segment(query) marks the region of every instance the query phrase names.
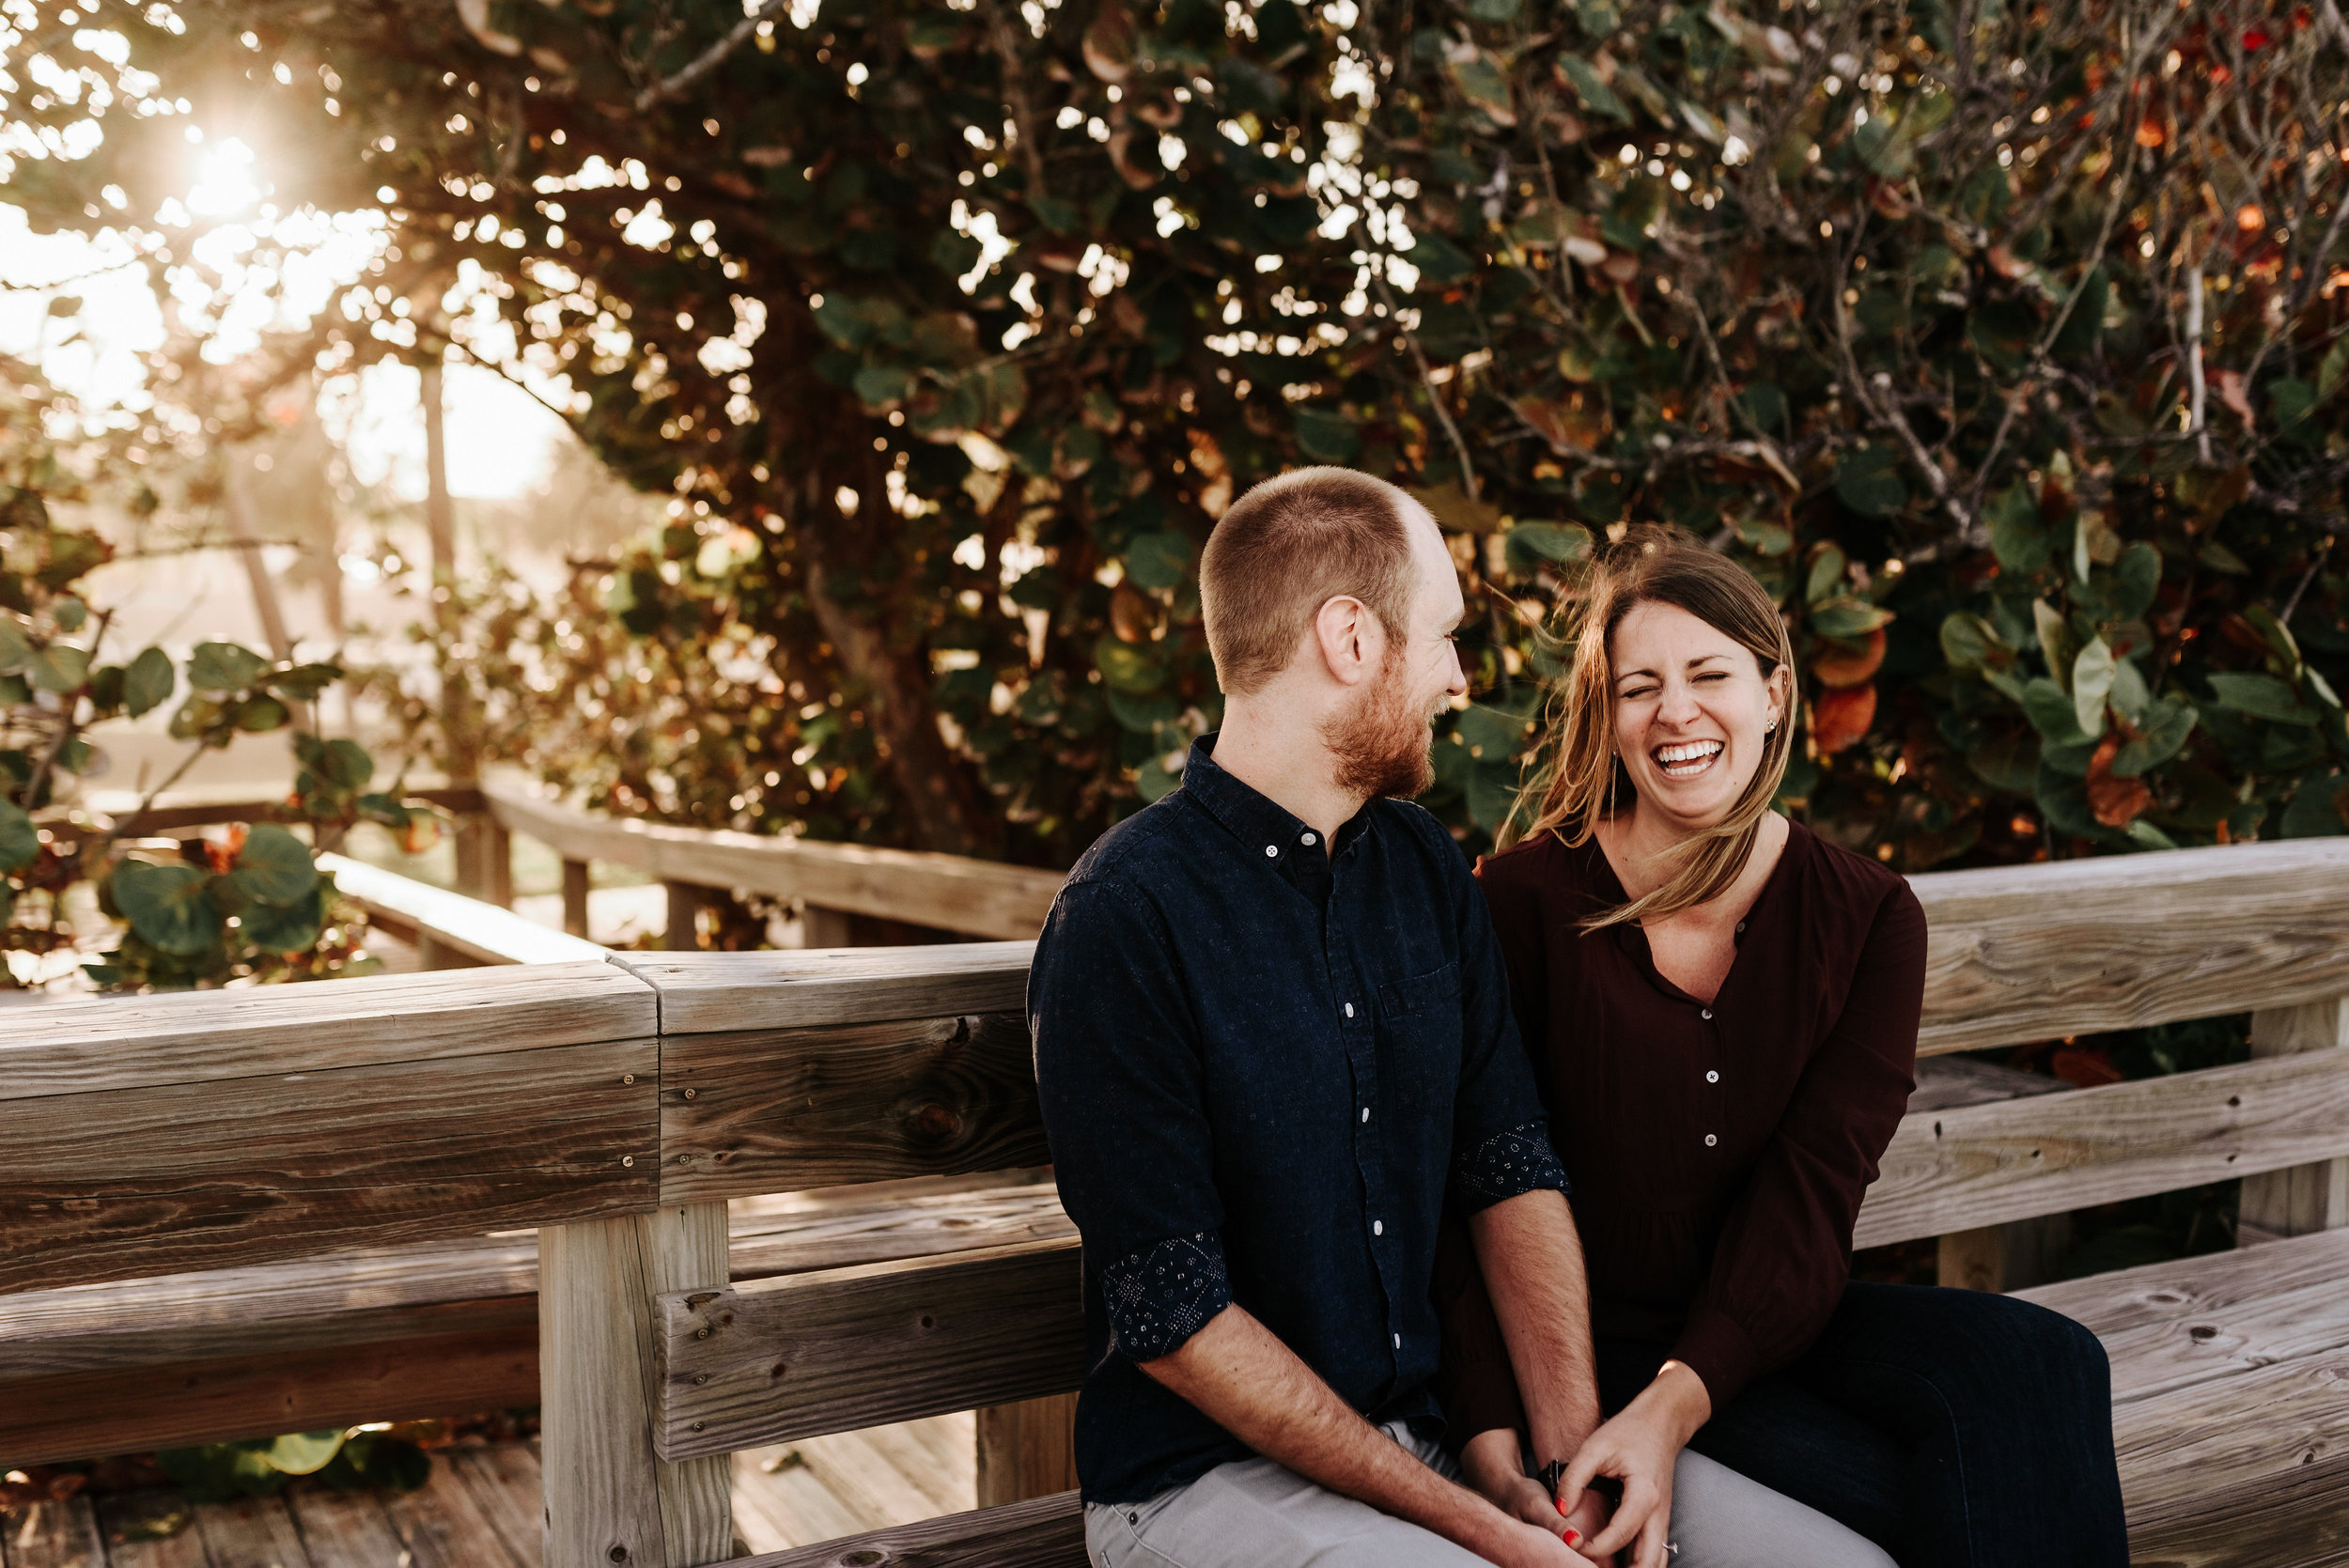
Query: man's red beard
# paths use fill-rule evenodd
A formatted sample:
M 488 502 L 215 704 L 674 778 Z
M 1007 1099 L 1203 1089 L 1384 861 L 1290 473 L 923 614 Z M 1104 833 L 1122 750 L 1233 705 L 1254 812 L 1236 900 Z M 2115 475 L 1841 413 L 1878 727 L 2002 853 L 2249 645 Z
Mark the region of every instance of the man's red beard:
M 1402 661 L 1391 651 L 1377 678 L 1344 716 L 1325 723 L 1321 735 L 1336 759 L 1335 783 L 1346 791 L 1370 798 L 1413 799 L 1433 784 L 1432 735 L 1428 711 L 1413 706 Z

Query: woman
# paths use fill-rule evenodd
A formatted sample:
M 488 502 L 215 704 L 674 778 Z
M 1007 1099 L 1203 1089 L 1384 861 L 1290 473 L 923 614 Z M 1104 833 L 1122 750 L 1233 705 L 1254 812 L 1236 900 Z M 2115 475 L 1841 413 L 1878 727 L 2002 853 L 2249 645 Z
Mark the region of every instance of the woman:
M 1683 1447 L 1837 1520 L 1909 1568 L 1960 1564 L 2122 1565 L 2127 1562 L 2104 1354 L 2093 1335 L 2061 1315 L 1997 1295 L 1850 1281 L 1853 1220 L 1910 1092 L 1926 940 L 1922 911 L 1903 878 L 1813 834 L 1770 809 L 1793 747 L 1791 644 L 1776 607 L 1741 568 L 1675 535 L 1636 535 L 1594 577 L 1550 763 L 1521 840 L 1481 866 L 1525 1045 L 1534 1059 L 1584 1243 L 1604 1423 L 1561 1483 L 1569 1495 L 1593 1474 L 1667 1474 Z M 1439 1265 L 1453 1434 L 1470 1482 L 1506 1508 L 1537 1518 L 1550 1500 L 1526 1475 L 1515 1384 L 1470 1251 L 1456 1244 Z M 1640 1560 L 1659 1558 L 1663 1541 L 1641 1538 Z

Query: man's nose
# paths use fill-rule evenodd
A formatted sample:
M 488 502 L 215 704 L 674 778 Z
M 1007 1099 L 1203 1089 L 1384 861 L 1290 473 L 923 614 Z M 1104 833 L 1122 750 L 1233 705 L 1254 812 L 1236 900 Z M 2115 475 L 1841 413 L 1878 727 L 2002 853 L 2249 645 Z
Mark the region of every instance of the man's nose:
M 1469 685 L 1456 645 L 1448 646 L 1446 655 L 1449 670 L 1447 688 L 1448 694 L 1455 697 L 1466 693 Z

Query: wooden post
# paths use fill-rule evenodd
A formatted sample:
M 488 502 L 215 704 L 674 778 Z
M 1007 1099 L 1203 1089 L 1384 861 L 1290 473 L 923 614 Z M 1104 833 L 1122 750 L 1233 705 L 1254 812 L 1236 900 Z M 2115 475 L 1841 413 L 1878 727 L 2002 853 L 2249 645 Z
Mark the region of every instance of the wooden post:
M 667 893 L 667 912 L 663 946 L 669 951 L 692 951 L 698 947 L 697 915 L 701 901 L 700 890 L 692 884 L 671 880 L 663 883 Z
M 585 939 L 589 937 L 589 910 L 590 867 L 587 862 L 566 859 L 562 862 L 563 927 L 567 934 Z
M 2349 1226 L 2349 1157 L 2339 1157 L 2304 1166 L 2249 1176 L 2243 1179 L 2238 1228 L 2238 1245 Z M 2314 1050 L 2349 1048 L 2349 998 L 2335 998 L 2292 1007 L 2255 1011 L 2251 1018 L 2251 1051 L 2255 1058 L 2291 1055 Z
M 983 1509 L 1073 1490 L 1079 1485 L 1073 1451 L 1073 1427 L 1078 1395 L 1070 1392 L 976 1411 L 977 1468 L 977 1505 Z
M 803 904 L 801 912 L 801 947 L 809 949 L 834 948 L 854 945 L 850 928 L 850 914 L 847 911 Z
M 543 1472 L 546 1514 L 544 1568 L 694 1568 L 733 1555 L 729 1455 L 668 1464 L 653 1450 L 651 1418 L 658 1395 L 653 1300 L 662 1292 L 721 1286 L 728 1281 L 726 1204 L 719 1202 L 661 1209 L 649 1215 L 541 1228 L 538 1234 Z
M 2055 1265 L 2073 1242 L 2073 1223 L 2069 1214 L 2058 1214 L 1944 1234 L 1937 1238 L 1937 1282 L 1941 1286 L 1995 1292 L 2019 1290 L 2048 1281 Z
M 461 818 L 455 837 L 457 891 L 505 908 L 512 907 L 512 836 L 493 815 L 484 813 Z

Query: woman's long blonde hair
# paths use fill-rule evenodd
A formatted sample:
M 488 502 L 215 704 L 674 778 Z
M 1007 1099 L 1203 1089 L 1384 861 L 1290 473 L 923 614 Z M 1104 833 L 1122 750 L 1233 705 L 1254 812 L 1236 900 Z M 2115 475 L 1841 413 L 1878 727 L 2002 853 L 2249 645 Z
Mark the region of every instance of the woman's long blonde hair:
M 1636 804 L 1636 791 L 1616 749 L 1611 637 L 1631 608 L 1648 602 L 1677 606 L 1752 653 L 1766 682 L 1780 666 L 1792 667 L 1791 639 L 1778 608 L 1746 570 L 1672 528 L 1636 528 L 1602 555 L 1587 580 L 1579 606 L 1569 599 L 1561 611 L 1576 644 L 1571 669 L 1548 695 L 1544 754 L 1500 838 L 1501 846 L 1554 831 L 1577 847 L 1592 839 L 1599 822 Z M 1742 872 L 1786 770 L 1791 753 L 1796 695 L 1791 678 L 1776 727 L 1765 737 L 1762 764 L 1723 821 L 1673 847 L 1683 865 L 1665 884 L 1646 895 L 1586 919 L 1585 929 L 1667 916 L 1722 893 Z

